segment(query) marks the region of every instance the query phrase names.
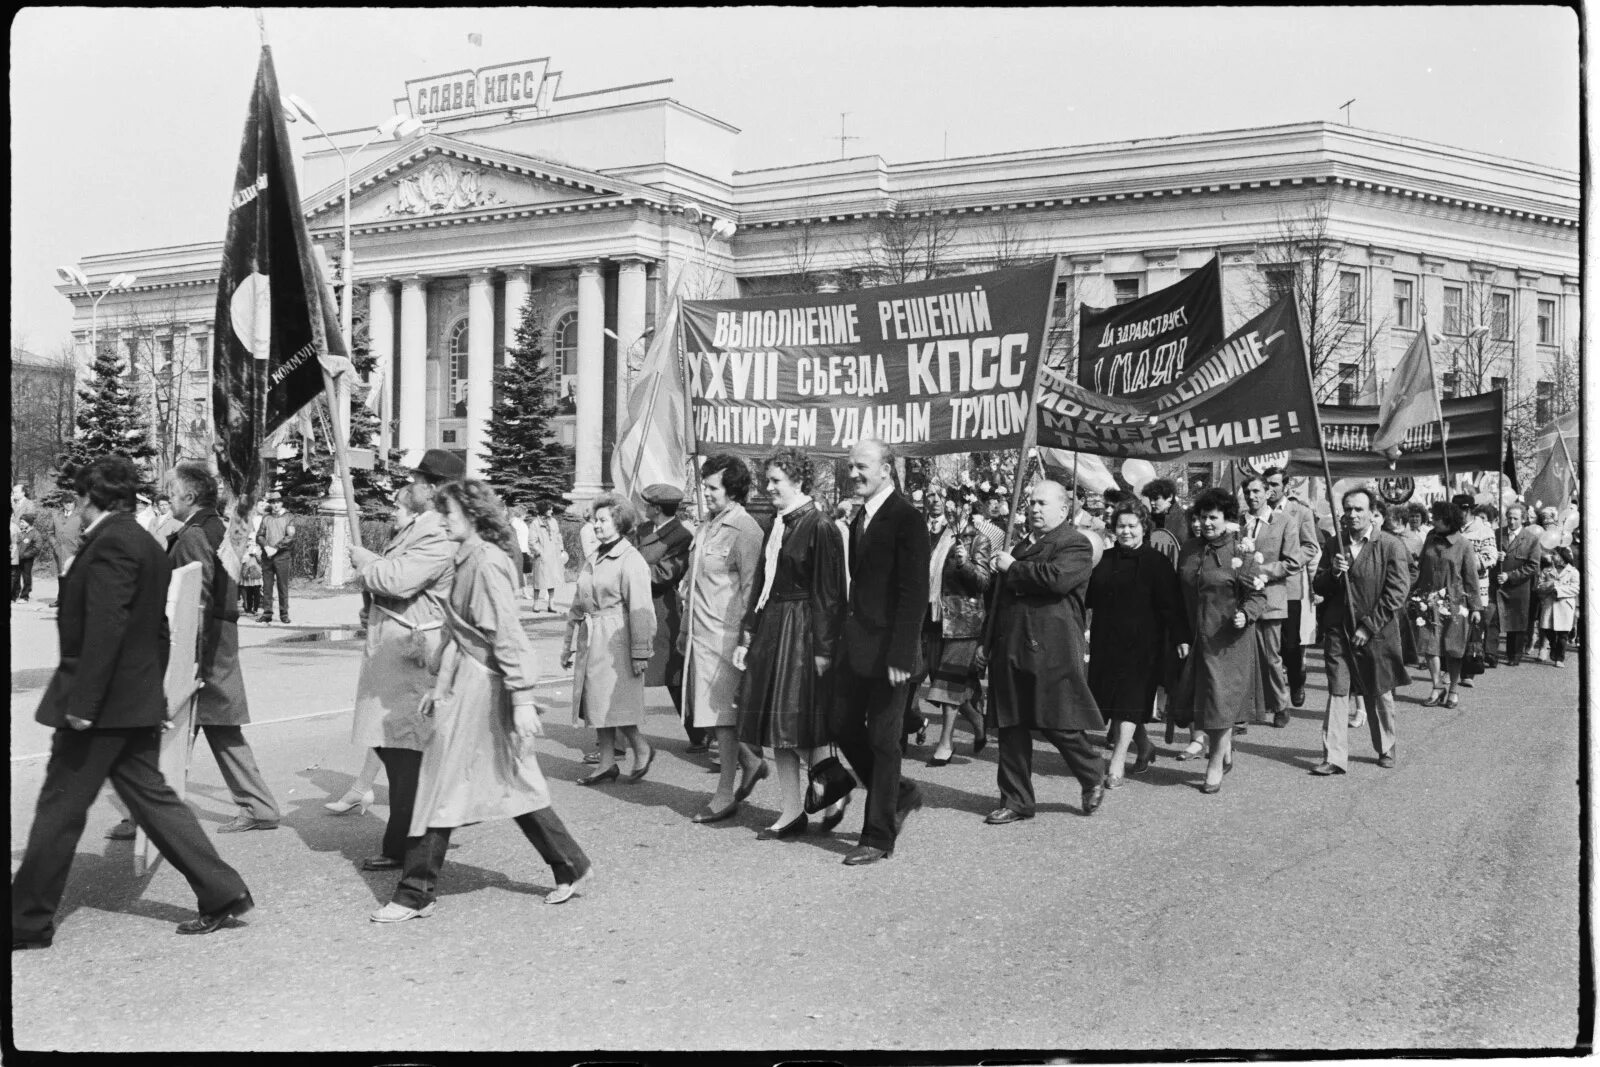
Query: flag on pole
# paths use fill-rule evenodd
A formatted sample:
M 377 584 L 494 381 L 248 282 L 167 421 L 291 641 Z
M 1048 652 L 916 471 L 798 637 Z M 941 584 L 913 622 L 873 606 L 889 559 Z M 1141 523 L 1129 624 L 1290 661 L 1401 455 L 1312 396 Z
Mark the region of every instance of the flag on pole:
M 332 310 L 324 304 L 301 207 L 280 95 L 269 47 L 263 47 L 245 124 L 223 248 L 214 330 L 213 401 L 218 473 L 235 495 L 256 494 L 267 474 L 263 446 L 270 435 L 294 417 L 323 391 L 323 359 L 348 359 Z
M 1392 469 L 1402 453 L 1400 446 L 1409 430 L 1433 422 L 1439 422 L 1441 418 L 1438 394 L 1433 372 L 1427 328 L 1425 321 L 1386 385 L 1380 405 L 1379 425 L 1371 444 L 1372 450 L 1388 455 Z
M 627 419 L 620 429 L 612 455 L 612 482 L 618 492 L 636 498 L 644 486 L 660 483 L 683 486 L 685 482 L 684 461 L 693 453 L 686 429 L 685 391 L 678 349 L 680 299 L 675 297 L 649 344 L 640 371 L 629 392 Z
M 1508 433 L 1505 437 L 1504 452 L 1504 458 L 1502 466 L 1502 471 L 1507 482 L 1513 491 L 1520 494 L 1520 479 L 1517 469 L 1511 437 Z
M 1536 506 L 1561 508 L 1568 504 L 1577 485 L 1578 473 L 1573 455 L 1578 431 L 1577 411 L 1573 411 L 1543 426 L 1537 434 L 1534 458 L 1536 473 L 1524 495 L 1525 500 Z
M 1070 482 L 1075 470 L 1075 481 L 1078 486 L 1094 492 L 1103 492 L 1117 487 L 1117 481 L 1102 457 L 1084 453 L 1074 454 L 1073 450 L 1041 446 L 1038 451 L 1042 463 L 1053 477 Z

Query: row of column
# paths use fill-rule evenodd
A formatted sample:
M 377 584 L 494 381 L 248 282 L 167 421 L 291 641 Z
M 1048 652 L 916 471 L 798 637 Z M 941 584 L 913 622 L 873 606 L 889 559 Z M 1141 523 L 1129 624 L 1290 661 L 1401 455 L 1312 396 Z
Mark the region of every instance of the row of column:
M 393 351 L 395 290 L 388 278 L 368 283 L 370 351 L 386 383 L 380 392 L 380 449 L 388 449 L 390 373 L 399 370 L 398 437 L 393 446 L 406 450 L 427 448 L 427 402 L 428 276 L 414 275 L 399 279 L 400 339 L 397 362 Z M 603 489 L 604 361 L 605 309 L 604 279 L 599 261 L 578 264 L 575 498 L 586 501 Z M 493 404 L 493 283 L 491 270 L 481 269 L 468 274 L 468 334 L 465 450 L 469 475 L 480 476 L 485 466 L 482 456 Z M 629 357 L 638 357 L 646 321 L 647 277 L 645 261 L 632 259 L 619 263 L 616 332 L 618 359 L 616 402 L 617 426 L 627 415 Z M 531 287 L 529 267 L 505 268 L 504 346 L 511 349 Z

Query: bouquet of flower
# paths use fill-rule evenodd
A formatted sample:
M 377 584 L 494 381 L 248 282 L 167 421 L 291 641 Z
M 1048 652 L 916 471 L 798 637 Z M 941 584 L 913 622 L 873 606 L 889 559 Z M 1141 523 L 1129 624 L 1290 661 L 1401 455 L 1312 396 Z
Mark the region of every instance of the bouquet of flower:
M 1467 615 L 1466 605 L 1456 603 L 1447 589 L 1438 589 L 1427 593 L 1413 595 L 1409 598 L 1408 607 L 1416 626 L 1420 627 L 1431 627 L 1453 614 Z

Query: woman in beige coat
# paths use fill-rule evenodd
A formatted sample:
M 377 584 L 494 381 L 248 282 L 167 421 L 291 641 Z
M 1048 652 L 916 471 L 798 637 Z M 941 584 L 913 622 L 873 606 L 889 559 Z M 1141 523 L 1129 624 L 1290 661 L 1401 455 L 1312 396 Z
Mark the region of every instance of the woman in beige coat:
M 644 675 L 652 655 L 656 624 L 649 569 L 641 555 L 626 538 L 637 522 L 637 511 L 625 498 L 611 492 L 597 497 L 591 507 L 591 525 L 599 546 L 580 571 L 571 606 L 562 657 L 563 668 L 575 668 L 572 702 L 574 724 L 586 724 L 597 729 L 601 764 L 596 772 L 578 780 L 578 785 L 594 785 L 620 778 L 614 745 L 619 729 L 632 752 L 633 769 L 624 779 L 634 783 L 645 777 L 655 753 L 638 731 L 644 716 Z
M 381 854 L 363 861 L 363 870 L 399 869 L 405 859 L 405 843 L 413 812 L 419 766 L 432 728 L 419 709 L 436 682 L 434 670 L 443 638 L 443 615 L 454 572 L 455 545 L 446 537 L 431 486 L 414 484 L 402 488 L 396 496 L 396 529 L 380 555 L 353 544 L 349 552 L 360 586 L 369 594 L 366 643 L 353 714 L 352 741 L 374 752 L 386 769 L 389 782 L 389 814 Z M 364 807 L 372 799 L 370 780 L 357 802 Z
M 458 546 L 454 557 L 455 575 L 445 607 L 445 636 L 436 683 L 427 708 L 434 727 L 422 757 L 402 878 L 390 902 L 370 917 L 377 923 L 399 922 L 432 914 L 436 887 L 454 827 L 511 817 L 552 870 L 557 886 L 546 898 L 547 903 L 564 903 L 590 875 L 593 866 L 554 812 L 533 745 L 542 731 L 533 697 L 536 674 L 532 650 L 520 621 L 516 597 L 517 575 L 506 550 L 512 536 L 503 508 L 489 485 L 473 478 L 440 486 L 436 505 L 443 513 L 446 536 Z

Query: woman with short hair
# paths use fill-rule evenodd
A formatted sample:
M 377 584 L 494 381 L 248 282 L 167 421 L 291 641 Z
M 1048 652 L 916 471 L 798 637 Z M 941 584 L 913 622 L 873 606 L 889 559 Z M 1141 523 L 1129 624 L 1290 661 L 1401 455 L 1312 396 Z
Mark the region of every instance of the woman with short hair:
M 550 867 L 557 883 L 545 901 L 556 905 L 570 899 L 592 874 L 593 866 L 552 808 L 549 789 L 537 761 L 534 742 L 543 733 L 532 694 L 537 677 L 531 646 L 520 622 L 516 593 L 517 578 L 507 550 L 513 536 L 498 498 L 488 484 L 472 478 L 446 483 L 438 489 L 434 507 L 442 514 L 445 536 L 457 546 L 453 558 L 454 576 L 444 608 L 445 632 L 437 678 L 426 709 L 433 726 L 422 755 L 402 877 L 390 902 L 370 916 L 373 922 L 391 923 L 429 916 L 435 907 L 435 889 L 454 827 L 510 817 Z
M 1551 656 L 1551 666 L 1564 668 L 1568 638 L 1576 623 L 1577 605 L 1581 582 L 1581 577 L 1575 565 L 1572 550 L 1566 546 L 1556 546 L 1547 553 L 1538 586 L 1543 595 L 1540 622 Z
M 1424 543 L 1417 576 L 1411 591 L 1409 620 L 1416 628 L 1417 653 L 1427 660 L 1433 691 L 1423 705 L 1455 708 L 1460 704 L 1457 692 L 1469 628 L 1481 620 L 1477 557 L 1462 531 L 1465 519 L 1461 507 L 1449 501 L 1437 501 L 1431 507 L 1433 529 Z M 1447 684 L 1441 684 L 1441 674 L 1447 675 Z
M 580 572 L 569 613 L 561 663 L 564 668 L 574 668 L 572 707 L 574 724 L 585 724 L 598 731 L 599 770 L 578 780 L 579 785 L 593 786 L 621 778 L 614 746 L 618 731 L 632 753 L 632 769 L 624 780 L 637 783 L 646 776 L 655 753 L 639 731 L 645 713 L 644 674 L 652 657 L 657 618 L 652 596 L 649 566 L 627 537 L 638 523 L 638 511 L 625 497 L 615 493 L 603 493 L 590 506 L 590 524 L 598 545 Z

